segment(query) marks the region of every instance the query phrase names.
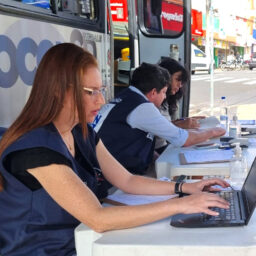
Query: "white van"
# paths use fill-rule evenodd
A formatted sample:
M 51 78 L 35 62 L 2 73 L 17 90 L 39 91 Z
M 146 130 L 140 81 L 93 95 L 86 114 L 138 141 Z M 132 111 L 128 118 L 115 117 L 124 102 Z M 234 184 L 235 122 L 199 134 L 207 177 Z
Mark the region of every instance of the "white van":
M 198 47 L 193 44 L 191 44 L 191 71 L 193 75 L 195 72 L 196 71 L 207 71 L 209 74 L 210 72 L 210 60 L 203 51 L 201 51 Z

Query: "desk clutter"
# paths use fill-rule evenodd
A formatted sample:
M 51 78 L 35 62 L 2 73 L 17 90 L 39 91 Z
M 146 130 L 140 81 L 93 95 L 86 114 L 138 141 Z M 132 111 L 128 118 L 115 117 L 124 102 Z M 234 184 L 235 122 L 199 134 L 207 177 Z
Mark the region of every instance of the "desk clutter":
M 234 178 L 233 174 L 237 173 L 237 176 L 244 176 L 250 167 L 256 154 L 256 138 L 250 137 L 242 141 L 246 146 L 242 146 L 239 154 L 242 156 L 236 161 L 227 160 L 233 157 L 235 145 L 234 143 L 229 144 L 230 137 L 221 137 L 221 141 L 218 139 L 211 140 L 204 143 L 186 148 L 177 148 L 171 145 L 169 145 L 165 151 L 158 158 L 155 163 L 157 179 L 164 176 L 172 178 L 181 174 L 184 174 L 188 176 L 195 176 L 226 177 L 226 178 L 231 176 Z M 184 159 L 183 155 L 189 154 L 190 151 L 194 151 L 197 157 L 199 154 L 199 163 L 194 163 L 194 159 L 181 160 L 180 154 Z M 221 154 L 227 158 L 221 159 L 206 159 L 205 151 L 212 152 L 210 156 L 211 157 Z M 247 168 L 247 171 L 243 171 L 243 175 L 236 171 L 237 169 L 246 170 Z M 245 138 L 238 138 L 240 141 Z M 219 153 L 215 154 L 217 150 Z
M 235 143 L 239 143 L 241 147 L 248 147 L 249 145 L 249 138 L 245 138 L 239 137 L 235 138 L 230 136 L 224 136 L 220 138 L 220 143 L 222 144 L 226 143 L 231 145 Z
M 248 138 L 234 138 L 228 136 L 220 138 L 220 143 L 202 143 L 194 146 L 195 149 L 200 149 L 200 151 L 196 150 L 188 150 L 184 152 L 179 152 L 180 165 L 192 164 L 199 164 L 216 163 L 220 163 L 229 162 L 237 160 L 241 160 L 242 156 L 242 147 L 248 147 L 249 143 Z

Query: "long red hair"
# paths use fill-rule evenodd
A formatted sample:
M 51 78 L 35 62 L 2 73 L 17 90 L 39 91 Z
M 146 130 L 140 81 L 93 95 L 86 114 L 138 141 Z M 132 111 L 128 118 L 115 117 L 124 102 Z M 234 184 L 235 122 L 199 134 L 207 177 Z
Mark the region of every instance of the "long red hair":
M 73 90 L 73 95 L 74 109 L 77 109 L 78 116 L 80 124 L 81 124 L 84 137 L 87 135 L 87 126 L 86 117 L 84 111 L 84 104 L 82 99 L 81 78 L 88 68 L 93 66 L 98 67 L 96 59 L 91 53 L 72 43 L 62 43 L 64 44 L 59 44 L 49 49 L 42 59 L 38 67 L 29 99 L 17 119 L 4 134 L 0 142 L 0 157 L 5 149 L 25 133 L 31 130 L 50 123 L 58 116 L 63 106 L 63 102 L 65 94 L 72 84 Z M 4 187 L 4 183 L 3 178 L 0 173 L 0 192 Z

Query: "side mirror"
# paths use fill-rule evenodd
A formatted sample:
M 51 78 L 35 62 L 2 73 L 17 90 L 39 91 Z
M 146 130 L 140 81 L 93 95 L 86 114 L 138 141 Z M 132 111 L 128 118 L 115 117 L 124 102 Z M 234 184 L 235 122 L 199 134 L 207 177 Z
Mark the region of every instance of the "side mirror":
M 151 10 L 152 14 L 159 17 L 161 15 L 162 9 L 162 0 L 151 0 Z

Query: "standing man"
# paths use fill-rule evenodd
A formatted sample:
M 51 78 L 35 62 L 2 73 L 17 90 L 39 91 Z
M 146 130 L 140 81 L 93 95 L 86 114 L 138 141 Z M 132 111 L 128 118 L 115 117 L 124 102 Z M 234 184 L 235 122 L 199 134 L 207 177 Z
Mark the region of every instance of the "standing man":
M 144 63 L 134 71 L 131 82 L 131 86 L 123 91 L 113 100 L 102 108 L 95 120 L 93 124 L 96 131 L 111 154 L 126 168 L 130 171 L 137 174 L 144 174 L 147 168 L 153 159 L 154 147 L 154 135 L 161 137 L 178 147 L 188 146 L 205 141 L 210 138 L 220 136 L 224 134 L 225 130 L 221 128 L 208 129 L 201 131 L 189 131 L 179 128 L 166 119 L 160 112 L 159 108 L 166 97 L 166 93 L 167 89 L 170 85 L 170 76 L 167 70 L 157 65 Z

